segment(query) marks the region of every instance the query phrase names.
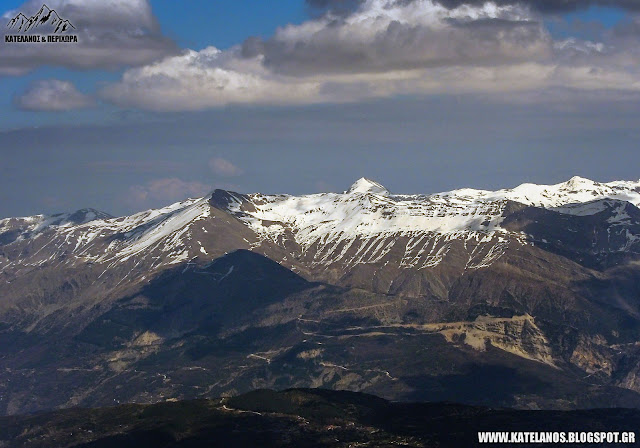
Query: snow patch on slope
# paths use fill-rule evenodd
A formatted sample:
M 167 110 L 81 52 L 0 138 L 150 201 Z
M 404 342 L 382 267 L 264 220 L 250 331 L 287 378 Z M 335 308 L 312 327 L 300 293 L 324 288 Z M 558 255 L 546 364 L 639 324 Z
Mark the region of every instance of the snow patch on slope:
M 111 216 L 103 212 L 92 209 L 84 209 L 71 213 L 62 213 L 51 215 L 39 215 L 24 217 L 7 218 L 0 220 L 0 234 L 6 232 L 13 230 L 19 230 L 18 240 L 22 240 L 36 235 L 50 229 L 63 228 L 68 228 L 94 221 L 112 218 Z
M 161 211 L 154 211 L 144 218 L 143 223 L 139 223 L 136 219 L 126 219 L 121 223 L 124 227 L 119 231 L 125 235 L 124 244 L 114 244 L 118 249 L 111 257 L 117 258 L 123 261 L 148 249 L 162 244 L 162 252 L 170 252 L 184 244 L 182 238 L 188 230 L 191 223 L 207 218 L 210 213 L 210 208 L 206 198 L 173 204 L 177 207 Z M 173 257 L 172 263 L 176 263 L 185 259 L 186 254 L 182 253 Z

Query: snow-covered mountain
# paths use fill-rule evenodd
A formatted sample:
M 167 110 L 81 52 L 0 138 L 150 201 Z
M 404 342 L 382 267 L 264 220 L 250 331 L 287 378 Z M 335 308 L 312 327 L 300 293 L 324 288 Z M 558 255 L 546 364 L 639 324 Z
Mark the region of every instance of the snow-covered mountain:
M 233 394 L 259 387 L 325 387 L 368 391 L 396 399 L 468 400 L 477 403 L 526 407 L 635 406 L 640 402 L 640 216 L 640 180 L 599 183 L 578 177 L 556 185 L 526 185 L 495 191 L 464 189 L 435 194 L 395 194 L 375 181 L 360 179 L 344 192 L 297 196 L 236 193 L 222 190 L 157 209 L 116 218 L 89 208 L 72 214 L 0 219 L 0 360 L 0 413 L 23 412 L 60 406 L 100 404 Z M 479 383 L 497 392 L 490 397 L 463 388 L 459 385 Z M 32 402 L 32 396 L 43 396 L 44 404 Z
M 64 263 L 87 262 L 114 265 L 131 259 L 139 263 L 153 259 L 154 269 L 220 253 L 217 247 L 222 235 L 211 235 L 216 220 L 245 227 L 239 248 L 247 248 L 268 254 L 281 248 L 284 263 L 302 269 L 321 265 L 396 264 L 404 268 L 430 268 L 442 263 L 453 246 L 463 244 L 467 253 L 466 268 L 481 268 L 495 262 L 510 245 L 533 244 L 536 238 L 522 230 L 502 225 L 513 203 L 541 208 L 564 215 L 585 217 L 608 212 L 607 219 L 612 228 L 623 227 L 626 242 L 610 250 L 628 250 L 640 237 L 626 227 L 632 222 L 626 208 L 640 206 L 640 182 L 624 181 L 601 183 L 577 177 L 556 185 L 524 184 L 512 189 L 493 191 L 463 189 L 428 195 L 393 194 L 380 184 L 364 178 L 358 180 L 344 193 L 324 193 L 300 196 L 283 195 L 243 194 L 218 190 L 203 198 L 189 199 L 163 208 L 116 218 L 94 210 L 79 211 L 73 214 L 0 219 L 0 273 L 14 266 L 37 266 L 57 262 L 64 255 Z M 11 248 L 30 246 L 30 251 L 19 250 L 17 255 Z
M 595 214 L 604 210 L 603 200 L 610 199 L 629 202 L 635 206 L 640 205 L 640 182 L 614 182 L 603 184 L 577 177 L 556 185 L 524 184 L 512 189 L 493 191 L 463 189 L 429 195 L 394 195 L 378 183 L 364 178 L 358 180 L 344 194 L 326 193 L 302 196 L 232 195 L 238 200 L 229 204 L 229 210 L 237 214 L 245 223 L 264 235 L 276 236 L 288 228 L 298 235 L 297 242 L 307 244 L 315 237 L 329 238 L 333 235 L 340 234 L 352 236 L 357 235 L 419 231 L 424 232 L 446 233 L 463 231 L 496 232 L 505 231 L 499 225 L 505 203 L 509 201 L 548 209 L 567 214 L 586 215 Z M 249 203 L 251 207 L 242 207 L 242 203 Z

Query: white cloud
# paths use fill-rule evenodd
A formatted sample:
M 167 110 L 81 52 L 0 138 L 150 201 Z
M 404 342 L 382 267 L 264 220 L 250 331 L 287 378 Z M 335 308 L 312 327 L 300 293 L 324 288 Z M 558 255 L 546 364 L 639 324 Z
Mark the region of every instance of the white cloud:
M 411 2 L 396 0 L 366 0 L 354 14 L 343 18 L 330 15 L 298 25 L 289 25 L 278 30 L 272 38 L 262 41 L 253 39 L 246 42 L 243 48 L 245 54 L 263 54 L 265 65 L 279 72 L 302 75 L 317 73 L 356 73 L 457 65 L 492 65 L 514 61 L 530 61 L 548 57 L 551 53 L 551 39 L 536 16 L 519 7 L 510 5 L 499 7 L 489 2 L 477 7 L 464 6 L 450 10 L 430 0 L 415 0 Z
M 541 17 L 529 9 L 514 5 L 498 6 L 492 3 L 448 9 L 431 0 L 366 0 L 348 16 L 328 15 L 296 25 L 280 28 L 270 40 L 249 39 L 241 46 L 224 51 L 209 47 L 199 52 L 190 50 L 143 67 L 127 70 L 119 82 L 106 86 L 100 93 L 104 99 L 122 106 L 161 111 L 198 110 L 230 104 L 287 104 L 356 101 L 365 98 L 411 95 L 462 93 L 502 93 L 559 88 L 594 90 L 640 90 L 637 55 L 630 51 L 630 43 L 612 37 L 609 42 L 585 42 L 577 39 L 555 42 L 540 22 Z
M 122 200 L 132 209 L 165 205 L 170 202 L 174 202 L 183 200 L 188 197 L 200 197 L 205 195 L 212 189 L 207 185 L 200 182 L 190 181 L 184 181 L 178 178 L 172 177 L 155 179 L 143 184 L 131 186 Z
M 231 162 L 223 158 L 218 157 L 214 157 L 209 160 L 209 166 L 213 173 L 225 177 L 233 177 L 238 176 L 243 174 L 243 170 L 235 165 Z
M 60 66 L 74 69 L 115 68 L 123 66 L 136 66 L 145 64 L 177 52 L 175 44 L 161 32 L 148 0 L 48 0 L 46 4 L 63 18 L 70 21 L 76 29 L 66 33 L 78 35 L 78 43 L 5 43 L 0 46 L 0 74 L 11 75 L 19 75 L 44 65 Z M 20 12 L 28 16 L 35 14 L 42 6 L 42 0 L 29 0 L 17 9 L 5 12 L 2 16 L 4 21 L 8 21 Z M 3 26 L 2 40 L 5 34 L 17 34 L 18 32 Z M 38 34 L 47 33 L 38 28 Z
M 16 97 L 15 102 L 18 107 L 25 110 L 40 111 L 62 111 L 90 107 L 96 104 L 92 97 L 85 95 L 78 91 L 72 83 L 54 79 L 44 80 L 33 82 L 22 95 Z
M 295 102 L 307 102 L 316 95 L 319 84 L 315 82 L 306 83 L 295 80 L 289 83 L 280 77 L 272 77 L 257 59 L 249 60 L 239 58 L 233 51 L 223 52 L 213 47 L 207 47 L 199 52 L 188 50 L 179 56 L 169 57 L 145 67 L 127 70 L 120 82 L 106 86 L 100 93 L 104 98 L 125 107 L 129 106 L 152 110 L 169 111 L 197 110 L 234 103 L 260 103 L 283 104 Z

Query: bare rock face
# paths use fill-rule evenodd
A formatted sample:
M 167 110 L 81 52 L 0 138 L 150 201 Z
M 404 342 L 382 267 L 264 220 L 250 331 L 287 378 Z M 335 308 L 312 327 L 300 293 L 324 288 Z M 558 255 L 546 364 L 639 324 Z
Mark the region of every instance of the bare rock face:
M 583 370 L 590 375 L 603 375 L 609 377 L 612 375 L 615 367 L 613 363 L 613 351 L 607 344 L 606 340 L 600 335 L 596 335 L 592 337 L 586 336 L 581 336 L 576 347 L 571 355 L 570 362 Z
M 541 330 L 536 326 L 534 318 L 528 315 L 509 318 L 499 318 L 484 316 L 478 316 L 474 322 L 458 322 L 438 324 L 429 324 L 430 328 L 435 328 L 450 343 L 462 342 L 478 351 L 485 352 L 489 345 L 520 357 L 544 363 L 555 367 L 552 352 L 548 341 Z
M 528 184 L 495 192 L 464 189 L 432 195 L 398 195 L 363 177 L 345 192 L 302 196 L 246 194 L 217 190 L 210 195 L 122 218 L 87 209 L 71 214 L 0 219 L 0 412 L 7 414 L 62 407 L 236 395 L 255 388 L 320 387 L 366 391 L 396 400 L 452 400 L 496 406 L 567 408 L 598 406 L 636 406 L 640 404 L 640 209 L 640 182 L 597 183 L 579 177 L 552 187 Z

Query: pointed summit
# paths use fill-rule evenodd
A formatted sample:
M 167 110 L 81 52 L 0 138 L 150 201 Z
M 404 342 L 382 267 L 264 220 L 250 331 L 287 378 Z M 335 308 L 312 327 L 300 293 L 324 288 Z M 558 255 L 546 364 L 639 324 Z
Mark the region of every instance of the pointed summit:
M 581 187 L 593 187 L 593 186 L 595 182 L 589 179 L 578 176 L 575 176 L 563 184 L 569 188 L 575 189 Z
M 349 189 L 346 193 L 348 194 L 361 193 L 369 193 L 381 195 L 389 195 L 389 191 L 382 185 L 376 182 L 366 178 L 362 177 L 355 182 Z

